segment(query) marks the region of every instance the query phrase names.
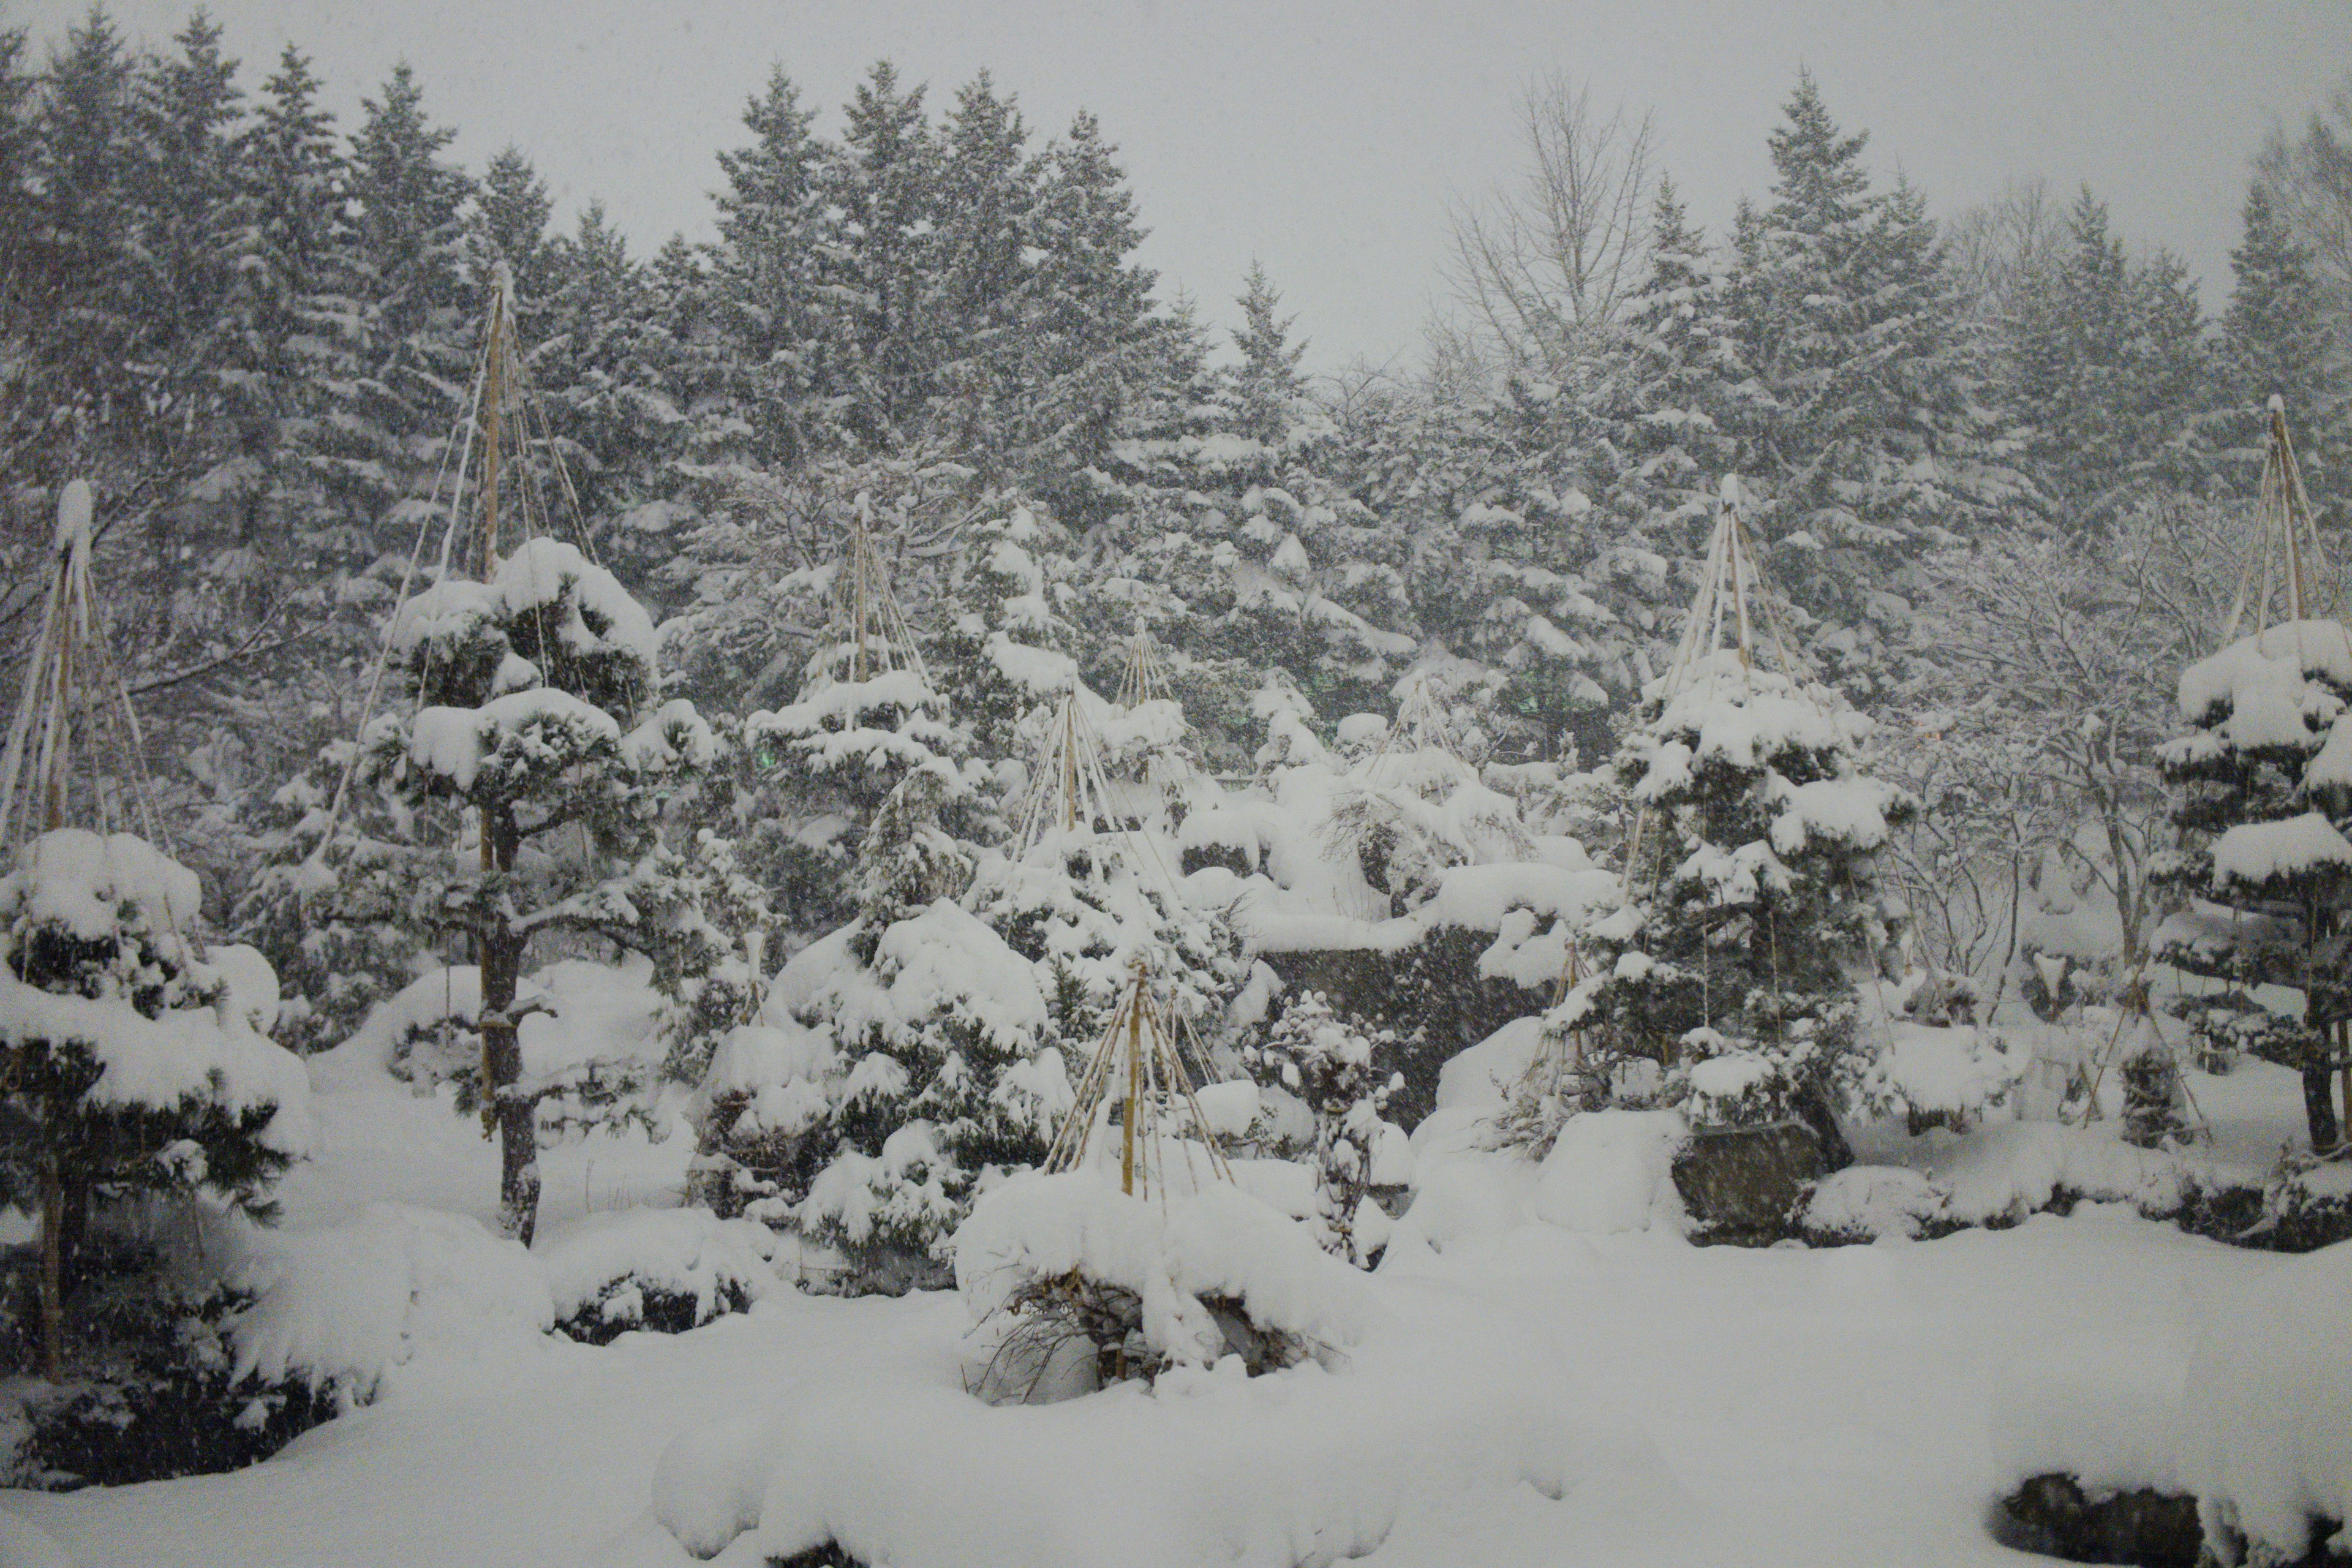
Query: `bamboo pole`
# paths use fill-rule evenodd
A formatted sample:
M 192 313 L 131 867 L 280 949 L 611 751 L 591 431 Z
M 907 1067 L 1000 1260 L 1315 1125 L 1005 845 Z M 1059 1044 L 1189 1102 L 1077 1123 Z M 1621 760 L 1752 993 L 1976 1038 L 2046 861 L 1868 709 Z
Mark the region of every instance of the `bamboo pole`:
M 1138 963 L 1129 1006 L 1128 1053 L 1128 1097 L 1122 1118 L 1122 1189 L 1130 1197 L 1134 1193 L 1136 1125 L 1141 1104 L 1142 1026 L 1144 972 Z

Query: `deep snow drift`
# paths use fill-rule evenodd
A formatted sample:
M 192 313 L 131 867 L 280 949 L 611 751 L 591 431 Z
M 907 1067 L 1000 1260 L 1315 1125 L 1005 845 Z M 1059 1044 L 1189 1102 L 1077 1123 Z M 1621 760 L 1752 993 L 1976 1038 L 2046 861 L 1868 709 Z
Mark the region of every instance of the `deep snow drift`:
M 41 1531 L 84 1568 L 331 1568 L 419 1563 L 685 1568 L 690 1544 L 737 1565 L 830 1537 L 894 1565 L 1324 1562 L 1354 1555 L 1386 1568 L 1581 1564 L 2014 1563 L 1986 1531 L 1987 1507 L 2023 1467 L 2064 1461 L 2116 1475 L 2226 1475 L 2241 1529 L 2345 1495 L 2339 1454 L 2305 1443 L 2306 1472 L 2283 1468 L 2261 1414 L 2298 1397 L 2321 1363 L 2345 1367 L 2348 1303 L 2343 1249 L 2302 1261 L 2223 1247 L 2100 1204 L 2004 1230 L 1826 1250 L 1694 1248 L 1678 1237 L 1671 1186 L 1644 1179 L 1661 1130 L 1632 1116 L 1564 1142 L 1546 1168 L 1475 1149 L 1462 1105 L 1439 1112 L 1415 1138 L 1421 1194 L 1364 1294 L 1344 1357 L 1246 1380 L 1213 1367 L 1054 1405 L 989 1407 L 964 1393 L 979 1346 L 966 1305 L 950 1294 L 846 1300 L 770 1289 L 746 1311 L 677 1337 L 631 1333 L 593 1349 L 539 1331 L 617 1251 L 662 1258 L 689 1289 L 741 1263 L 698 1221 L 618 1213 L 677 1190 L 687 1143 L 601 1135 L 550 1152 L 547 1224 L 532 1255 L 489 1236 L 495 1157 L 471 1121 L 399 1086 L 350 1084 L 317 1097 L 322 1154 L 288 1182 L 289 1226 L 270 1254 L 314 1268 L 340 1248 L 345 1306 L 309 1341 L 389 1361 L 379 1398 L 245 1473 L 63 1496 L 7 1494 L 0 1513 Z M 2227 1384 L 2197 1441 L 2177 1413 L 2205 1365 Z M 2244 1115 L 2270 1126 L 2292 1106 L 2253 1103 L 2263 1080 L 2232 1079 Z M 300 1325 L 256 1325 L 257 1360 L 301 1341 Z M 2342 1376 L 2312 1412 L 2342 1410 Z M 2282 1300 L 2309 1321 L 2290 1336 Z M 1911 1143 L 1960 1150 L 1942 1132 Z

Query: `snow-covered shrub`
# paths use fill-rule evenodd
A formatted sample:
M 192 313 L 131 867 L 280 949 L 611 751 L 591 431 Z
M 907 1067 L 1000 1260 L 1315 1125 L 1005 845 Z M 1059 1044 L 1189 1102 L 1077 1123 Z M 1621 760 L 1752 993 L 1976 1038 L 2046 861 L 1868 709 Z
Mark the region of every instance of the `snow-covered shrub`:
M 18 1384 L 27 1394 L 16 1411 L 0 1399 L 0 1431 L 18 1438 L 12 1453 L 0 1442 L 0 1485 L 62 1490 L 89 1486 L 115 1486 L 238 1469 L 260 1460 L 347 1406 L 343 1392 L 292 1373 L 264 1378 L 237 1367 L 229 1329 L 253 1304 L 249 1293 L 218 1286 L 182 1286 L 148 1246 L 107 1237 L 85 1246 L 82 1260 L 81 1317 L 89 1324 L 72 1378 L 66 1384 Z M 24 1280 L 22 1322 L 28 1331 L 38 1323 L 29 1279 Z
M 1158 979 L 1177 1012 L 1202 1035 L 1212 1035 L 1244 976 L 1241 942 L 1226 910 L 1197 904 L 1175 885 L 1171 857 L 1145 835 L 1080 826 L 1049 830 L 1016 859 L 995 855 L 983 859 L 963 902 L 1039 973 L 1058 1037 L 1078 1052 L 1098 1040 L 1130 978 L 1130 960 L 1139 952 L 1155 955 Z
M 2323 1542 L 2352 1518 L 2352 1364 L 2342 1350 L 2352 1331 L 2352 1243 L 2302 1257 L 2201 1302 L 2200 1321 L 2184 1326 L 2160 1314 L 2026 1349 L 1995 1377 L 1991 1421 L 1996 1482 L 2006 1486 L 2043 1475 L 2063 1477 L 2091 1499 L 2134 1493 L 2195 1498 L 2205 1553 L 2195 1560 L 2227 1564 L 2315 1563 L 2329 1557 Z
M 1359 1340 L 1371 1312 L 1369 1294 L 1354 1270 L 1323 1252 L 1307 1228 L 1229 1184 L 1214 1181 L 1148 1198 L 1126 1194 L 1104 1172 L 1084 1171 L 1016 1177 L 983 1194 L 952 1240 L 956 1281 L 973 1320 L 992 1331 L 981 1387 L 993 1397 L 1027 1398 L 1052 1374 L 1075 1371 L 1081 1386 L 1128 1377 L 1154 1378 L 1173 1366 L 1210 1366 L 1233 1354 L 1253 1373 L 1329 1354 Z M 1075 1369 L 1060 1364 L 1078 1346 L 1092 1352 Z
M 489 1367 L 509 1366 L 542 1342 L 554 1318 L 546 1275 L 530 1252 L 471 1217 L 393 1204 L 373 1204 L 346 1223 L 311 1231 L 249 1236 L 226 1271 L 228 1285 L 251 1300 L 226 1327 L 236 1375 L 274 1384 L 293 1377 L 352 1405 L 400 1389 L 425 1391 L 464 1385 Z
M 1563 1002 L 1559 1026 L 1581 1027 L 1603 1061 L 1648 1060 L 1664 1072 L 1663 1093 L 1742 1125 L 1791 1112 L 1811 1129 L 1832 1164 L 1846 1153 L 1837 1118 L 1854 1106 L 1875 1053 L 1862 1019 L 1857 981 L 1875 979 L 1890 940 L 1891 908 L 1876 895 L 1875 854 L 1914 805 L 1903 791 L 1859 773 L 1852 752 L 1871 724 L 1830 692 L 1747 664 L 1736 652 L 1703 658 L 1679 689 L 1655 692 L 1614 763 L 1644 819 L 1637 862 L 1627 868 L 1626 904 L 1594 926 L 1585 978 Z
M 1297 1099 L 1312 1115 L 1315 1131 L 1311 1159 L 1317 1183 L 1316 1236 L 1327 1252 L 1367 1267 L 1377 1261 L 1387 1237 L 1388 1215 L 1372 1195 L 1375 1189 L 1398 1189 L 1410 1179 L 1410 1157 L 1403 1131 L 1383 1115 L 1390 1096 L 1402 1087 L 1402 1076 L 1373 1066 L 1375 1040 L 1358 1026 L 1335 1015 L 1323 994 L 1310 991 L 1292 994 L 1271 1030 L 1242 1051 L 1243 1061 L 1259 1079 Z
M 760 1023 L 739 1028 L 719 1046 L 690 1112 L 700 1133 L 695 1193 L 722 1215 L 745 1214 L 845 1251 L 855 1266 L 851 1288 L 897 1289 L 945 1278 L 945 1241 L 987 1173 L 1039 1162 L 1073 1094 L 1033 966 L 979 920 L 943 896 L 961 872 L 960 851 L 907 796 L 925 774 L 900 785 L 903 820 L 887 805 L 860 859 L 866 913 L 793 956 L 775 978 Z
M 1674 1153 L 1688 1136 L 1688 1124 L 1678 1111 L 1605 1109 L 1574 1116 L 1564 1124 L 1539 1169 L 1529 1204 L 1535 1217 L 1576 1232 L 1602 1233 L 1684 1228 L 1685 1221 L 1673 1176 Z
M 536 1257 L 546 1273 L 558 1331 L 588 1343 L 604 1343 L 627 1331 L 682 1332 L 730 1312 L 740 1312 L 780 1287 L 772 1261 L 777 1239 L 768 1228 L 745 1220 L 720 1220 L 707 1210 L 685 1207 L 590 1215 L 541 1247 Z
M 2182 670 L 2177 692 L 2179 715 L 2191 728 L 2160 748 L 2159 762 L 2175 792 L 2174 820 L 2183 833 L 2183 847 L 2158 868 L 2158 877 L 2196 900 L 2160 926 L 2153 944 L 2158 960 L 2250 994 L 2274 985 L 2301 999 L 2298 1008 L 2275 1007 L 2273 1021 L 2236 1025 L 2248 1047 L 2303 1074 L 2310 1148 L 2326 1150 L 2342 1135 L 2331 1082 L 2341 1021 L 2352 1008 L 2352 990 L 2325 980 L 2352 898 L 2352 845 L 2342 830 L 2352 819 L 2352 632 L 2336 620 L 2287 622 L 2240 640 Z
M 1877 1114 L 1903 1117 L 1913 1136 L 1937 1125 L 1961 1133 L 1996 1109 L 2007 1105 L 2026 1067 L 2022 1053 L 2012 1050 L 2004 1037 L 1989 1026 L 1963 1023 L 1944 1028 L 1896 1020 L 1888 1047 L 1869 1067 L 1860 1087 L 1860 1100 Z
M 1798 1234 L 1814 1246 L 1865 1244 L 1891 1236 L 1916 1239 L 1943 1228 L 1950 1196 L 1924 1173 L 1907 1167 L 1852 1165 L 1823 1177 L 1807 1193 L 1795 1216 Z
M 63 1321 L 74 1293 L 79 1249 L 97 1211 L 131 1197 L 202 1198 L 267 1216 L 270 1185 L 312 1142 L 308 1079 L 299 1059 L 254 1030 L 252 1009 L 233 997 L 229 978 L 197 959 L 185 933 L 200 905 L 197 878 L 140 837 L 62 828 L 23 845 L 0 885 L 0 1042 L 8 1058 L 0 1084 L 0 1201 L 40 1215 L 57 1268 L 42 1269 L 42 1306 L 52 1358 L 63 1356 Z M 240 967 L 255 966 L 258 957 L 243 949 Z

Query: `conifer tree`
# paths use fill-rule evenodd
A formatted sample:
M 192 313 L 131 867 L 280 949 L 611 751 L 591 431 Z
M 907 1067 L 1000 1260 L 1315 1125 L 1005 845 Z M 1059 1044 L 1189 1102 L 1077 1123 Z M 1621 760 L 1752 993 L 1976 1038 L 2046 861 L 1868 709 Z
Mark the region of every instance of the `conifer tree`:
M 2332 1073 L 2352 1064 L 2352 985 L 2347 985 L 2341 957 L 2352 908 L 2352 636 L 2338 620 L 2315 618 L 2304 600 L 2310 516 L 2304 511 L 2284 437 L 2286 414 L 2275 406 L 2258 514 L 2267 596 L 2273 579 L 2284 578 L 2284 616 L 2272 626 L 2273 602 L 2250 605 L 2260 629 L 2182 670 L 2178 685 L 2178 713 L 2192 728 L 2159 749 L 2159 765 L 2175 790 L 2173 819 L 2183 834 L 2181 847 L 2152 871 L 2195 900 L 2158 929 L 2153 956 L 2183 971 L 2223 982 L 2228 991 L 2204 1006 L 2201 1030 L 2301 1073 L 2311 1151 L 2323 1153 L 2340 1142 L 2347 1125 L 2333 1100 Z M 2261 1000 L 2264 987 L 2286 987 L 2301 996 L 2300 1016 Z
M 984 71 L 960 89 L 940 133 L 932 310 L 940 405 L 933 427 L 948 445 L 992 464 L 1008 454 L 1029 322 L 1036 307 L 1030 249 L 1038 190 L 1037 170 L 1026 152 L 1028 133 L 1012 97 L 1000 97 Z
M 1735 229 L 1735 268 L 1729 298 L 1739 319 L 1741 347 L 1770 402 L 1746 442 L 1761 459 L 1759 522 L 1771 537 L 1796 542 L 1780 568 L 1796 602 L 1828 623 L 1814 644 L 1856 691 L 1883 690 L 1900 679 L 1908 637 L 1905 566 L 1922 545 L 1952 542 L 1983 504 L 2015 489 L 2015 478 L 1990 461 L 1990 438 L 1971 390 L 1981 373 L 1919 193 L 1904 184 L 1877 193 L 1861 159 L 1867 136 L 1841 132 L 1811 75 L 1801 74 L 1782 123 L 1769 138 L 1776 178 L 1769 209 L 1744 213 Z
M 1622 1086 L 1685 1103 L 1695 1122 L 1754 1126 L 1793 1116 L 1808 1125 L 1832 1166 L 1851 1157 L 1837 1118 L 1853 1108 L 1874 1054 L 1856 987 L 1876 983 L 1895 913 L 1877 893 L 1874 855 L 1916 806 L 1902 790 L 1860 773 L 1853 752 L 1872 724 L 1825 688 L 1790 676 L 1777 635 L 1761 626 L 1766 607 L 1736 505 L 1727 500 L 1710 549 L 1710 566 L 1678 664 L 1649 694 L 1612 766 L 1642 816 L 1626 858 L 1623 906 L 1598 925 L 1586 974 L 1550 1017 L 1555 1030 L 1582 1029 L 1602 1097 Z M 1732 646 L 1715 647 L 1717 606 Z
M 2228 399 L 2219 437 L 2237 461 L 2240 486 L 2249 485 L 2267 449 L 2269 428 L 2266 404 L 2273 396 L 2284 399 L 2289 431 L 2314 500 L 2325 510 L 2337 504 L 2344 486 L 2347 400 L 2336 363 L 2338 344 L 2308 250 L 2298 242 L 2261 183 L 2251 185 L 2244 209 L 2242 242 L 2231 253 L 2234 285 L 2221 325 L 2221 354 Z
M 337 255 L 332 302 L 348 359 L 330 384 L 331 416 L 312 426 L 304 458 L 322 486 L 328 530 L 315 534 L 322 569 L 338 576 L 341 603 L 384 608 L 393 585 L 368 578 L 377 561 L 407 559 L 417 506 L 433 504 L 426 494 L 460 413 L 460 393 L 471 381 L 461 211 L 472 189 L 467 175 L 441 156 L 456 132 L 426 119 L 421 86 L 405 64 L 396 67 L 376 98 L 362 100 L 362 121 L 351 146 L 347 189 L 353 218 Z M 347 636 L 355 646 L 367 638 L 354 627 Z
M 486 275 L 488 261 L 506 262 L 515 282 L 518 319 L 528 323 L 553 289 L 552 260 L 547 226 L 552 210 L 547 189 L 520 149 L 510 144 L 494 154 L 486 169 L 472 211 L 486 260 L 476 262 L 470 270 Z M 533 328 L 528 334 L 536 340 L 541 334 Z
M 811 132 L 815 110 L 802 108 L 796 85 L 780 69 L 772 71 L 762 94 L 748 102 L 742 118 L 752 144 L 719 154 L 726 184 L 716 195 L 719 230 L 706 281 L 688 269 L 688 253 L 666 258 L 661 291 L 677 312 L 699 292 L 709 298 L 709 329 L 727 349 L 725 361 L 690 377 L 680 403 L 698 424 L 692 461 L 703 467 L 743 465 L 783 473 L 818 455 L 828 418 L 820 403 L 836 372 L 842 309 L 829 291 L 834 265 L 825 259 L 827 174 L 835 151 Z M 704 324 L 672 319 L 672 342 L 690 355 L 705 345 Z
M 527 541 L 483 583 L 452 577 L 401 605 L 392 632 L 394 665 L 421 702 L 414 715 L 385 714 L 363 735 L 357 787 L 377 788 L 415 815 L 421 832 L 465 826 L 467 841 L 454 850 L 421 838 L 372 871 L 398 879 L 413 930 L 469 937 L 479 963 L 482 1066 L 472 1089 L 501 1140 L 500 1215 L 508 1232 L 528 1241 L 536 1219 L 540 1123 L 584 1121 L 646 1087 L 631 1065 L 591 1058 L 540 1066 L 526 1060 L 515 1010 L 523 959 L 537 934 L 582 931 L 661 960 L 678 926 L 702 919 L 681 881 L 682 862 L 658 844 L 659 809 L 681 780 L 712 763 L 713 735 L 688 701 L 653 706 L 658 678 L 652 626 L 639 605 L 573 546 L 541 537 Z M 379 887 L 358 890 L 367 900 L 386 896 Z
M 861 910 L 853 921 L 795 955 L 776 977 L 762 1025 L 736 1031 L 719 1046 L 692 1111 L 700 1131 L 698 1185 L 723 1213 L 742 1212 L 843 1250 L 852 1263 L 849 1289 L 895 1292 L 946 1279 L 946 1243 L 984 1180 L 1042 1161 L 1056 1120 L 1071 1104 L 1071 1087 L 1033 970 L 985 925 L 951 901 L 971 874 L 971 853 L 940 828 L 938 812 L 954 784 L 936 763 L 908 773 L 884 805 L 860 847 L 856 879 Z
M 1385 1243 L 1386 1224 L 1369 1194 L 1375 1184 L 1394 1184 L 1404 1133 L 1383 1116 L 1389 1097 L 1404 1087 L 1402 1073 L 1382 1073 L 1372 1062 L 1377 1041 L 1357 1025 L 1336 1016 L 1323 994 L 1307 990 L 1286 1000 L 1281 1016 L 1262 1040 L 1244 1047 L 1242 1058 L 1255 1078 L 1299 1100 L 1312 1115 L 1316 1132 L 1310 1163 L 1317 1176 L 1317 1238 L 1326 1251 L 1367 1268 L 1376 1262 Z
M 830 279 L 849 302 L 838 338 L 844 359 L 833 390 L 848 400 L 847 424 L 861 441 L 886 449 L 912 433 L 926 413 L 933 388 L 931 341 L 936 308 L 930 283 L 939 146 L 923 108 L 924 87 L 901 89 L 895 67 L 884 60 L 871 68 L 847 105 L 843 144 L 827 164 L 825 197 L 836 215 L 826 231 Z
M 1014 416 L 1024 479 L 1074 532 L 1082 534 L 1101 519 L 1097 490 L 1087 478 L 1108 459 L 1112 443 L 1148 400 L 1169 363 L 1166 326 L 1151 315 L 1155 274 L 1132 259 L 1144 237 L 1124 174 L 1095 117 L 1081 111 L 1066 134 L 1037 159 L 1036 191 L 1028 214 L 1028 239 L 1038 248 L 1020 347 L 1022 395 Z

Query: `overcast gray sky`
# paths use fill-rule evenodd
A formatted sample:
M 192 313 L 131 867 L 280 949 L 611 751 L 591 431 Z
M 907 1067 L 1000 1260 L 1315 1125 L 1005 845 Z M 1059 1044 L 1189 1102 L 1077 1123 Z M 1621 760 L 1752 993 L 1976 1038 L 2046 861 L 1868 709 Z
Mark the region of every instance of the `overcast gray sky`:
M 954 86 L 986 66 L 1044 132 L 1090 107 L 1119 144 L 1149 226 L 1148 261 L 1223 321 L 1251 257 L 1262 257 L 1312 342 L 1311 365 L 1411 353 L 1437 289 L 1449 195 L 1477 192 L 1511 168 L 1510 104 L 1521 82 L 1555 68 L 1591 81 L 1600 98 L 1654 110 L 1663 157 L 1700 220 L 1719 230 L 1739 195 L 1769 184 L 1764 142 L 1801 65 L 1811 66 L 1844 126 L 1869 130 L 1874 167 L 1906 171 L 1943 216 L 2037 174 L 2066 195 L 2085 179 L 2111 203 L 2123 234 L 2178 249 L 2203 278 L 2209 310 L 2222 299 L 2250 154 L 2274 117 L 2298 122 L 2352 66 L 2352 4 L 2345 0 L 1553 0 L 1295 4 L 1281 0 L 212 0 L 250 89 L 289 37 L 312 55 L 345 121 L 398 58 L 416 67 L 436 116 L 460 128 L 457 150 L 474 168 L 509 140 L 529 153 L 567 213 L 600 195 L 643 253 L 677 230 L 708 234 L 717 149 L 740 143 L 742 102 L 781 61 L 837 129 L 839 105 L 869 62 L 887 55 L 943 106 Z M 133 37 L 161 43 L 185 19 L 184 0 L 113 0 L 109 9 Z M 50 37 L 83 13 L 85 0 L 0 0 L 0 19 Z

